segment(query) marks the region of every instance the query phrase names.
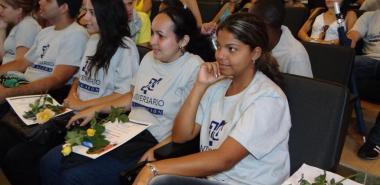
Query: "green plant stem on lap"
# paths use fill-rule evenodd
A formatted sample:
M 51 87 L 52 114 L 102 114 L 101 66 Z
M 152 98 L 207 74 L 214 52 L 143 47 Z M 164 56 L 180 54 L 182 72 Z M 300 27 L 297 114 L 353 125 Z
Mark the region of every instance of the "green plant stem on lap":
M 47 109 L 48 109 L 54 112 L 56 114 L 54 115 L 64 112 L 65 108 L 62 106 L 53 104 L 53 99 L 46 94 L 45 95 L 41 95 L 41 97 L 31 104 L 29 104 L 30 110 L 24 113 L 23 117 L 27 119 L 37 120 L 37 115 Z M 48 120 L 43 120 L 46 121 Z
M 300 185 L 343 185 L 343 181 L 346 181 L 344 180 L 352 178 L 354 177 L 358 175 L 359 174 L 355 174 L 348 177 L 346 177 L 341 180 L 336 182 L 337 181 L 333 178 L 329 181 L 325 178 L 327 178 L 326 171 L 324 171 L 324 174 L 322 174 L 316 177 L 315 178 L 313 183 L 308 182 L 310 181 L 305 180 L 303 174 L 302 175 L 301 179 L 298 181 Z
M 124 112 L 122 108 L 111 108 L 111 113 L 105 118 L 101 120 L 97 114 L 96 118 L 92 119 L 90 123 L 90 127 L 86 129 L 87 127 L 75 126 L 67 132 L 65 139 L 66 146 L 64 145 L 62 152 L 64 156 L 70 154 L 64 153 L 65 147 L 72 147 L 78 145 L 84 145 L 90 149 L 86 152 L 90 154 L 92 153 L 96 153 L 100 151 L 111 143 L 105 138 L 104 134 L 105 130 L 104 123 L 110 122 L 114 122 L 118 121 L 124 123 L 129 121 L 128 116 Z

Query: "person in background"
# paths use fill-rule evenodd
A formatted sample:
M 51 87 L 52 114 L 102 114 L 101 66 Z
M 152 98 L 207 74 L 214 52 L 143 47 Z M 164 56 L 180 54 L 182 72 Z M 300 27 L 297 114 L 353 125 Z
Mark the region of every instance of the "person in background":
M 230 0 L 230 1 L 224 4 L 223 6 L 215 16 L 212 21 L 213 22 L 217 23 L 221 22 L 227 18 L 227 17 L 231 15 L 235 12 L 239 11 L 241 0 Z
M 337 45 L 340 44 L 338 32 L 338 24 L 336 18 L 334 7 L 334 3 L 335 1 L 339 3 L 341 12 L 343 13 L 345 21 L 344 25 L 346 30 L 350 30 L 353 26 L 357 18 L 356 14 L 353 10 L 348 10 L 348 6 L 349 0 L 325 0 L 325 8 L 320 7 L 313 9 L 309 17 L 299 31 L 298 34 L 299 39 L 306 42 L 313 42 L 325 44 L 333 44 Z M 311 31 L 310 36 L 308 33 Z
M 146 13 L 138 11 L 136 11 L 134 6 L 133 4 L 134 0 L 123 0 L 127 14 L 128 14 L 128 23 L 131 35 L 131 37 L 135 42 L 138 45 L 142 45 L 148 47 L 151 36 L 151 22 L 149 17 Z
M 217 61 L 213 63 L 204 63 L 199 71 L 197 80 L 175 119 L 172 138 L 174 142 L 181 143 L 191 140 L 200 135 L 200 152 L 176 158 L 150 162 L 143 168 L 135 180 L 134 185 L 169 185 L 186 184 L 219 185 L 235 184 L 248 185 L 256 184 L 275 185 L 281 184 L 289 175 L 290 165 L 288 146 L 289 132 L 291 125 L 289 106 L 285 95 L 278 85 L 282 83 L 277 63 L 270 53 L 269 42 L 264 23 L 252 14 L 246 13 L 238 13 L 230 16 L 220 24 L 216 32 L 218 49 L 215 53 Z
M 132 40 L 138 45 L 149 47 L 149 43 L 151 35 L 151 22 L 149 16 L 145 13 L 140 11 L 136 11 L 135 7 L 134 6 L 134 1 L 136 0 L 123 0 L 124 4 L 124 6 L 128 15 L 128 24 L 130 31 Z M 85 11 L 82 11 L 78 17 L 78 23 L 84 26 L 85 26 L 86 22 L 84 19 Z M 84 3 L 87 0 L 83 0 Z
M 152 7 L 152 0 L 135 0 L 135 2 L 134 6 L 136 11 L 143 12 L 147 14 L 148 15 L 150 15 Z
M 268 32 L 269 42 L 269 46 L 271 49 L 272 54 L 277 61 L 278 62 L 280 71 L 284 73 L 288 73 L 312 78 L 313 74 L 311 68 L 309 57 L 307 52 L 303 45 L 297 40 L 294 37 L 286 26 L 282 25 L 284 20 L 285 14 L 285 7 L 283 2 L 278 0 L 258 0 L 251 9 L 251 13 L 264 20 Z
M 286 7 L 297 7 L 306 8 L 304 4 L 299 1 L 301 0 L 284 0 L 285 6 Z
M 203 23 L 202 26 L 201 30 L 203 30 L 202 33 L 206 34 L 210 34 L 213 33 L 208 30 L 215 30 L 218 24 L 224 20 L 229 16 L 234 13 L 240 10 L 241 5 L 240 7 L 241 0 L 230 0 L 229 2 L 225 3 L 219 11 L 215 16 L 212 21 L 207 23 Z
M 201 14 L 199 9 L 198 4 L 196 0 L 163 0 L 160 5 L 159 10 L 163 10 L 164 9 L 167 7 L 174 7 L 189 8 L 196 20 L 197 25 L 199 28 L 201 27 L 203 22 L 202 19 Z
M 40 25 L 37 22 L 31 15 L 34 10 L 36 6 L 34 0 L 0 0 L 0 13 L 1 19 L 8 25 L 13 27 L 4 42 L 4 55 L 2 59 L 2 65 L 12 62 L 16 62 L 21 61 L 26 53 L 32 46 L 37 35 L 41 29 Z M 4 70 L 3 66 L 0 66 L 0 75 L 4 74 Z
M 347 36 L 352 40 L 351 47 L 355 48 L 359 40 L 363 40 L 363 51 L 364 55 L 356 55 L 353 70 L 360 97 L 365 99 L 369 99 L 372 101 L 380 102 L 380 31 L 380 8 L 375 11 L 365 12 L 357 21 L 352 29 L 348 32 Z M 374 126 L 367 135 L 365 143 L 359 148 L 358 155 L 360 158 L 369 160 L 378 158 L 380 151 L 380 114 L 379 112 Z M 371 82 L 370 92 L 364 93 L 362 87 L 365 86 L 367 82 Z
M 380 0 L 363 0 L 363 1 L 360 7 L 360 10 L 367 11 L 375 11 L 379 9 L 380 9 Z
M 197 39 L 200 34 L 194 18 L 189 10 L 185 9 L 167 8 L 159 13 L 154 19 L 152 25 L 152 30 L 153 34 L 151 41 L 152 51 L 146 54 L 142 60 L 139 68 L 134 78 L 132 90 L 121 97 L 109 103 L 92 107 L 81 111 L 69 120 L 69 125 L 78 120 L 83 120 L 80 125 L 85 125 L 94 117 L 96 112 L 109 113 L 111 107 L 121 107 L 130 112 L 129 119 L 153 124 L 151 126 L 121 146 L 102 156 L 94 160 L 78 154 L 73 153 L 65 157 L 61 155 L 62 146 L 58 146 L 49 151 L 41 160 L 40 167 L 43 184 L 91 185 L 98 184 L 120 184 L 119 173 L 123 170 L 135 165 L 139 160 L 154 160 L 153 153 L 154 149 L 171 141 L 171 130 L 174 118 L 191 89 L 195 80 L 200 66 L 203 62 L 199 56 L 191 53 L 193 44 L 199 42 Z M 156 100 L 158 101 L 146 101 L 147 99 Z
M 250 12 L 250 11 L 252 7 L 256 2 L 258 0 L 252 0 L 250 1 L 245 4 L 244 5 L 241 11 L 244 12 Z

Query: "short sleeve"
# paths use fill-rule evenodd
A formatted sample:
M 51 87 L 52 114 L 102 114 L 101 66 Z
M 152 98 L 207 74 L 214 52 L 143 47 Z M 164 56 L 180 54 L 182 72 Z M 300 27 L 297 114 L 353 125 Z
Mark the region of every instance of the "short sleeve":
M 153 57 L 153 53 L 154 52 L 150 51 L 144 56 L 143 55 L 142 61 L 141 59 L 140 65 L 137 71 L 132 80 L 131 84 L 132 86 L 136 86 L 139 76 L 139 74 L 143 74 L 143 70 L 145 69 L 147 65 L 146 66 L 147 61 L 149 64 L 149 60 L 154 60 Z
M 140 18 L 141 22 L 141 26 L 138 37 L 136 40 L 136 44 L 138 44 L 150 42 L 151 36 L 151 23 L 148 15 L 142 12 L 137 12 Z
M 255 101 L 242 115 L 235 127 L 231 132 L 230 136 L 236 140 L 258 159 L 262 158 L 264 156 L 273 150 L 274 148 L 285 140 L 287 140 L 289 136 L 290 122 L 290 118 L 288 106 L 288 102 L 279 98 L 271 97 L 261 97 Z
M 209 88 L 205 93 L 202 98 L 198 107 L 196 115 L 195 122 L 200 125 L 202 125 L 205 121 L 206 114 L 207 115 L 209 115 L 208 107 L 210 107 L 210 102 L 211 96 L 209 96 L 213 93 L 211 93 L 211 89 Z
M 289 62 L 289 69 L 288 73 L 303 76 L 313 78 L 313 76 L 309 56 L 306 50 L 301 43 L 299 46 L 296 55 L 289 57 L 290 60 L 294 60 L 291 62 Z M 295 51 L 297 50 L 292 50 Z
M 66 36 L 65 35 L 61 41 L 61 42 L 56 60 L 56 65 L 64 65 L 75 66 L 79 67 L 81 63 L 81 59 L 85 49 L 88 38 L 88 36 L 86 32 L 79 29 L 73 28 L 75 29 L 70 32 L 68 32 Z
M 351 30 L 353 30 L 359 32 L 361 37 L 365 37 L 368 31 L 369 25 L 370 20 L 369 20 L 371 17 L 371 12 L 367 12 L 365 13 L 361 16 L 358 19 Z
M 15 36 L 16 42 L 16 48 L 19 47 L 24 46 L 22 47 L 30 48 L 32 47 L 34 42 L 37 35 L 40 31 L 41 29 L 37 22 L 33 21 L 26 20 L 26 21 L 20 23 Z
M 24 58 L 30 62 L 32 62 L 32 63 L 36 61 L 37 61 L 37 60 L 39 56 L 37 51 L 38 49 L 38 45 L 40 41 L 39 42 L 40 38 L 40 36 L 44 33 L 40 32 L 38 33 L 34 41 L 32 46 L 30 47 L 28 51 L 24 56 Z
M 132 80 L 138 69 L 139 58 L 137 49 L 134 43 L 132 41 L 127 44 L 128 48 L 123 48 L 123 52 L 121 56 L 120 60 L 116 69 L 114 77 L 115 88 L 114 92 L 121 93 L 119 94 L 124 94 L 130 91 L 132 82 Z
M 195 67 L 192 67 L 192 70 L 186 70 L 186 72 L 190 73 L 188 79 L 186 79 L 187 82 L 183 90 L 182 97 L 183 95 L 182 100 L 185 101 L 185 100 L 189 94 L 192 89 L 194 84 L 197 79 L 199 70 L 201 65 L 203 62 L 203 61 L 200 57 L 196 56 L 197 57 L 193 57 L 190 61 L 187 61 L 192 64 L 190 65 L 195 65 Z

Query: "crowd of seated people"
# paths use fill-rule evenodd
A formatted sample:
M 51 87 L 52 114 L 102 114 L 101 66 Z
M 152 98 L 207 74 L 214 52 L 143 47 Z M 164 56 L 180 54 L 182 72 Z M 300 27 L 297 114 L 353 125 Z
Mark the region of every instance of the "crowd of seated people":
M 162 0 L 158 14 L 151 21 L 149 16 L 152 12 L 152 0 L 35 0 L 0 0 L 0 46 L 1 52 L 0 78 L 15 74 L 27 83 L 13 87 L 0 86 L 0 167 L 12 185 L 35 184 L 53 185 L 60 184 L 120 184 L 119 173 L 141 161 L 152 161 L 145 166 L 136 179 L 134 184 L 215 184 L 281 184 L 290 174 L 288 141 L 291 124 L 288 101 L 282 90 L 282 72 L 313 78 L 309 56 L 301 41 L 340 45 L 334 9 L 333 0 L 324 0 L 325 6 L 311 10 L 310 16 L 300 30 L 298 36 L 293 35 L 284 23 L 287 7 L 307 8 L 302 2 L 277 0 L 227 1 L 210 23 L 203 23 L 200 10 L 196 0 Z M 101 157 L 93 160 L 75 153 L 68 156 L 61 155 L 63 139 L 46 142 L 20 134 L 15 125 L 22 125 L 22 120 L 8 119 L 17 116 L 5 101 L 6 97 L 47 93 L 51 94 L 66 107 L 75 110 L 65 118 L 65 131 L 80 121 L 81 126 L 86 126 L 97 113 L 110 113 L 112 107 L 120 107 L 129 114 L 130 119 L 151 123 L 152 126 L 121 146 Z M 351 47 L 355 48 L 360 39 L 364 41 L 363 56 L 356 56 L 354 71 L 358 85 L 368 81 L 380 81 L 380 10 L 365 13 L 357 19 L 356 12 L 348 9 L 346 0 L 337 0 L 344 15 L 346 35 L 351 41 Z M 155 162 L 154 150 L 170 142 L 185 142 L 193 139 L 199 135 L 201 152 L 188 156 Z M 359 152 L 359 157 L 366 159 L 376 159 L 380 150 L 380 113 L 377 122 Z M 152 104 L 136 97 L 142 96 L 163 101 L 162 105 Z M 139 56 L 137 45 L 152 49 L 144 56 Z M 143 89 L 155 79 L 159 79 L 154 88 Z M 53 119 L 44 124 L 57 124 Z
M 299 31 L 298 36 L 302 41 L 309 42 L 314 42 L 328 44 L 334 44 L 339 45 L 338 26 L 339 26 L 336 18 L 334 6 L 334 0 L 325 0 L 325 6 L 327 7 L 316 8 L 312 10 L 309 17 L 302 27 Z M 353 26 L 357 18 L 355 12 L 347 9 L 348 4 L 348 0 L 338 0 L 339 5 L 342 12 L 345 18 L 345 22 L 344 26 L 346 30 L 350 30 Z

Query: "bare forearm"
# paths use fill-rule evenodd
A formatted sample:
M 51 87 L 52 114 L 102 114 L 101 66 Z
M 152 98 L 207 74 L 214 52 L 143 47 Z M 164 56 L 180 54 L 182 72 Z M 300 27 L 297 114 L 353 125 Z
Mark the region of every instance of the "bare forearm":
M 196 0 L 185 0 L 185 1 L 189 7 L 189 8 L 194 16 L 196 20 L 198 27 L 201 27 L 203 22 L 202 20 L 201 13 L 200 13 L 198 5 Z
M 86 101 L 85 102 L 85 107 L 89 107 L 94 106 L 105 104 L 108 102 L 114 101 L 115 100 L 119 98 L 124 95 L 117 93 L 112 93 L 112 94 L 98 98 L 93 99 Z
M 165 145 L 171 142 L 172 142 L 172 136 L 171 135 L 169 136 L 163 140 L 153 147 L 154 150 L 160 148 L 160 147 Z
M 77 89 L 79 84 L 79 81 L 76 77 L 73 81 L 73 82 L 70 89 L 68 97 L 69 96 L 71 96 L 75 94 L 73 93 L 77 93 Z
M 122 107 L 127 111 L 129 111 L 131 109 L 132 95 L 133 97 L 132 92 L 134 90 L 131 90 L 131 91 L 123 95 L 118 98 L 117 98 L 110 102 L 103 104 L 97 105 L 99 112 L 106 113 L 110 113 L 111 109 L 111 107 Z
M 196 129 L 195 130 L 196 125 L 195 120 L 198 107 L 203 96 L 207 88 L 207 86 L 196 83 L 195 83 L 189 95 L 182 106 L 175 119 L 174 124 L 172 131 L 172 137 L 174 142 L 182 143 L 192 139 L 196 136 L 197 133 L 195 133 Z
M 59 80 L 53 76 L 49 77 L 48 77 L 35 81 L 34 81 L 28 84 L 19 86 L 20 87 L 11 88 L 7 89 L 8 93 L 7 96 L 17 96 L 21 95 L 38 94 L 46 93 L 47 91 L 59 88 L 63 86 L 64 86 L 66 81 L 63 81 Z
M 355 48 L 357 43 L 361 38 L 361 37 L 360 33 L 354 30 L 352 30 L 348 32 L 347 35 L 348 38 L 351 39 L 351 47 L 354 48 Z
M 21 73 L 25 72 L 26 68 L 30 65 L 28 63 L 23 61 L 24 60 L 15 60 L 13 61 L 8 63 L 0 66 L 0 75 L 2 75 L 9 71 L 14 71 L 23 72 Z
M 216 160 L 216 156 L 218 155 L 217 151 L 208 151 L 206 152 L 202 152 L 182 157 L 178 158 L 169 159 L 156 162 L 153 163 L 157 168 L 159 170 L 159 174 L 166 174 L 184 176 L 203 177 L 216 174 L 223 171 L 228 170 L 230 166 L 222 161 Z
M 308 34 L 307 33 L 307 29 L 306 27 L 308 26 L 303 26 L 298 33 L 298 38 L 303 41 L 308 42 L 310 41 L 310 38 Z
M 178 158 L 170 159 L 159 161 L 154 163 L 159 171 L 159 174 L 168 174 L 185 176 L 189 176 L 202 177 L 216 174 L 220 172 L 225 171 L 230 169 L 247 156 L 249 155 L 249 152 L 238 142 L 235 139 L 228 137 L 221 145 L 218 149 L 207 151 L 202 152 Z

